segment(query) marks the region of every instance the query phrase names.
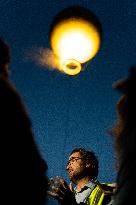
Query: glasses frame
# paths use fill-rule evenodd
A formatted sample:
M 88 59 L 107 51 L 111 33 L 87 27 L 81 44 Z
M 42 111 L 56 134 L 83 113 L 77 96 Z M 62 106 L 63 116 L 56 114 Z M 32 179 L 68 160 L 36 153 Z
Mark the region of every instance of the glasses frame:
M 82 157 L 72 157 L 69 161 L 68 159 L 67 166 L 69 166 L 69 164 L 75 162 L 73 161 L 77 161 L 81 159 L 85 159 Z

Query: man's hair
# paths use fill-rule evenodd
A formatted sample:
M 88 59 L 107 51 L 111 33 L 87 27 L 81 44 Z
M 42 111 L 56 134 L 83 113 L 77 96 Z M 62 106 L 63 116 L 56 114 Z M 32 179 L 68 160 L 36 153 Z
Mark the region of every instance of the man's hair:
M 79 152 L 81 156 L 82 157 L 84 158 L 82 159 L 91 164 L 91 175 L 93 179 L 97 178 L 98 174 L 98 167 L 99 169 L 98 164 L 98 160 L 94 152 L 92 151 L 88 151 L 83 148 L 76 148 L 69 154 L 71 155 L 76 152 Z
M 10 50 L 8 45 L 1 37 L 0 40 L 0 65 L 2 65 L 10 62 Z

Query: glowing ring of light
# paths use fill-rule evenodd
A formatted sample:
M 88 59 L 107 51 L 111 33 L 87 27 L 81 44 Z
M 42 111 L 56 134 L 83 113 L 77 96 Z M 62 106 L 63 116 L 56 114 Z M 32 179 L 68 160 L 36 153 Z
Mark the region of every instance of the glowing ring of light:
M 69 60 L 65 60 L 62 65 L 62 68 L 63 72 L 69 75 L 77 75 L 81 70 L 81 66 L 80 62 L 79 62 L 74 59 L 67 59 Z

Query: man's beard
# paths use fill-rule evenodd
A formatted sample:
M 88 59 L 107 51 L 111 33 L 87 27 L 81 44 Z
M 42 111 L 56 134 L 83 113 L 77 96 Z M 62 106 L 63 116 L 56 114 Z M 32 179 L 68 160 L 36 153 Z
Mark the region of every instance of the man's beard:
M 87 174 L 86 170 L 82 169 L 84 170 L 78 171 L 74 171 L 70 174 L 71 173 L 68 173 L 70 181 L 71 181 L 75 184 L 81 179 L 86 176 L 87 176 Z

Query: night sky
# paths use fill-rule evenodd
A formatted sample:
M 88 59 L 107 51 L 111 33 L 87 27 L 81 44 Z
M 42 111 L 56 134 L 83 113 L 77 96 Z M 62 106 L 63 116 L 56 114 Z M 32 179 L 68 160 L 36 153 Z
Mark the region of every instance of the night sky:
M 0 35 L 7 41 L 11 48 L 12 53 L 11 72 L 11 79 L 16 86 L 18 91 L 21 95 L 25 103 L 32 122 L 36 142 L 43 157 L 47 161 L 48 167 L 48 173 L 49 177 L 59 175 L 65 178 L 69 183 L 65 170 L 65 166 L 69 153 L 73 148 L 80 147 L 94 150 L 99 160 L 99 181 L 114 182 L 116 178 L 115 158 L 114 149 L 114 142 L 112 138 L 108 133 L 108 129 L 112 127 L 116 118 L 116 113 L 115 109 L 119 94 L 112 89 L 112 83 L 119 79 L 127 76 L 129 67 L 136 64 L 136 0 L 70 0 L 66 1 L 58 0 L 54 1 L 44 0 L 0 0 Z M 27 58 L 26 55 L 29 51 L 41 48 L 50 48 L 49 35 L 50 26 L 57 13 L 71 5 L 78 5 L 86 7 L 95 13 L 101 22 L 103 33 L 103 38 L 101 47 L 97 55 L 92 60 L 87 63 L 82 72 L 75 76 L 69 76 L 56 70 L 52 70 L 46 66 L 41 66 L 35 62 Z M 54 200 L 50 200 L 48 204 L 56 204 Z

